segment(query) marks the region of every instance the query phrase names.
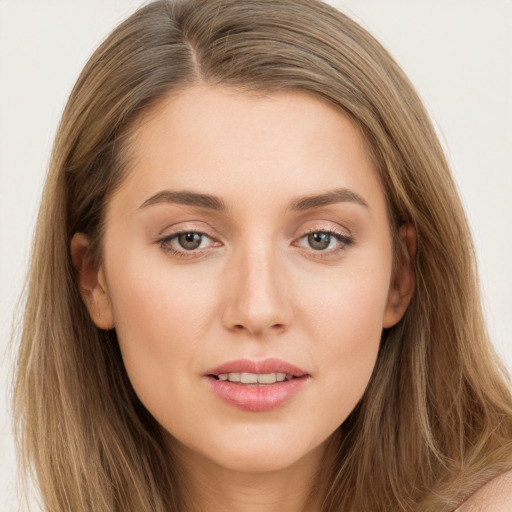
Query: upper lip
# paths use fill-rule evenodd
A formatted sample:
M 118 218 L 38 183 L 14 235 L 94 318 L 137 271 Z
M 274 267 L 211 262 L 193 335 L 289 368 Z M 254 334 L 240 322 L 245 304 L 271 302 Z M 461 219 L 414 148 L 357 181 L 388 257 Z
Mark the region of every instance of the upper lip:
M 296 377 L 300 377 L 309 374 L 307 372 L 294 365 L 282 360 L 275 358 L 270 358 L 259 361 L 247 359 L 232 360 L 222 364 L 206 372 L 207 375 L 213 375 L 217 376 L 221 374 L 232 373 L 239 373 L 243 372 L 257 374 L 282 373 Z

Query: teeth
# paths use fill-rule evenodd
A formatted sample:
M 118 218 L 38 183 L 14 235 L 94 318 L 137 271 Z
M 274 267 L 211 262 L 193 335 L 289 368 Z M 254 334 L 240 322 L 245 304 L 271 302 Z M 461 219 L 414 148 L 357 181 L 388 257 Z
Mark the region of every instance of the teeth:
M 240 381 L 243 383 L 250 384 L 257 383 L 258 381 L 258 376 L 259 375 L 250 373 L 242 372 L 240 375 Z
M 218 374 L 218 379 L 222 381 L 239 382 L 246 384 L 273 384 L 276 382 L 282 382 L 286 380 L 291 380 L 294 376 L 283 373 L 256 374 L 247 372 L 243 372 L 239 373 L 234 372 L 232 373 Z
M 271 384 L 275 383 L 277 379 L 277 375 L 274 373 L 270 373 L 272 374 L 263 374 L 257 375 L 257 379 L 258 383 L 267 384 Z

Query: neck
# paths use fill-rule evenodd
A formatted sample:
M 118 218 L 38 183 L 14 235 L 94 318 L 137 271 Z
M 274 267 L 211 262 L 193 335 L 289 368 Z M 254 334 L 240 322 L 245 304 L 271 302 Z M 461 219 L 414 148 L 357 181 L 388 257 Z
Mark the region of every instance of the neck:
M 234 470 L 220 466 L 214 462 L 189 451 L 181 445 L 178 450 L 178 459 L 183 470 L 185 495 L 189 497 L 187 511 L 193 512 L 255 512 L 320 512 L 323 494 L 319 483 L 326 480 L 321 473 L 321 468 L 325 466 L 326 446 L 322 445 L 288 467 L 273 471 L 247 472 Z

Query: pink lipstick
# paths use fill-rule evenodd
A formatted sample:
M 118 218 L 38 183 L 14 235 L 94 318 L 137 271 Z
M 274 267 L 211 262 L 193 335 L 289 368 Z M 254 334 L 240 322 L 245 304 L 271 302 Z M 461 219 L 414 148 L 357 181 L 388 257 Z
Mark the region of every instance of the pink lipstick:
M 213 392 L 224 401 L 240 409 L 256 412 L 268 411 L 278 407 L 290 399 L 302 389 L 311 376 L 307 372 L 282 360 L 272 358 L 260 361 L 244 359 L 227 362 L 207 372 L 205 377 Z

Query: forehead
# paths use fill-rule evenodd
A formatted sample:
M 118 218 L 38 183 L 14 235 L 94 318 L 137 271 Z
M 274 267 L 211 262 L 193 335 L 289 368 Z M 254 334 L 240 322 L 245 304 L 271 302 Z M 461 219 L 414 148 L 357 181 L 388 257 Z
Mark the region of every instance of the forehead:
M 229 203 L 244 200 L 244 196 L 279 201 L 341 187 L 348 188 L 369 199 L 369 204 L 379 207 L 384 206 L 385 200 L 376 171 L 358 127 L 341 111 L 310 94 L 294 91 L 281 92 L 266 95 L 246 94 L 231 88 L 197 85 L 176 93 L 162 100 L 136 122 L 131 139 L 133 160 L 121 194 L 127 194 L 140 205 L 147 197 L 164 189 L 191 190 L 222 196 Z

